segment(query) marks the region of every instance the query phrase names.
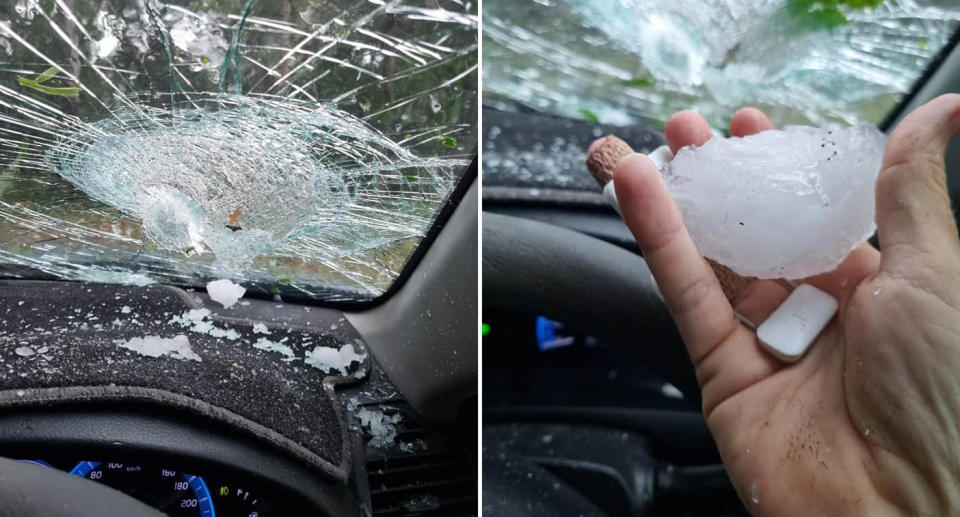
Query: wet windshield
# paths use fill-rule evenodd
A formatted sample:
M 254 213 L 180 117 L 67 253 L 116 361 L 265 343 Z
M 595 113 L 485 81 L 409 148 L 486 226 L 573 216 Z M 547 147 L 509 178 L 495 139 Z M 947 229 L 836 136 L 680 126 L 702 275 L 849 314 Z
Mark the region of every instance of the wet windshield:
M 879 123 L 912 86 L 953 35 L 960 21 L 960 4 L 954 0 L 487 0 L 484 4 L 484 104 L 514 111 L 522 107 L 566 117 L 621 125 L 645 123 L 660 127 L 674 111 L 691 108 L 701 112 L 714 127 L 724 128 L 736 109 L 747 104 L 764 109 L 776 124 L 846 125 L 858 123 Z
M 363 301 L 382 295 L 398 276 L 450 196 L 476 150 L 477 19 L 475 3 L 456 0 L 406 1 L 342 0 L 4 0 L 0 12 L 0 262 L 5 276 L 53 275 L 60 278 L 141 284 L 160 282 L 196 286 L 214 278 L 233 278 L 260 292 L 296 293 L 326 300 Z

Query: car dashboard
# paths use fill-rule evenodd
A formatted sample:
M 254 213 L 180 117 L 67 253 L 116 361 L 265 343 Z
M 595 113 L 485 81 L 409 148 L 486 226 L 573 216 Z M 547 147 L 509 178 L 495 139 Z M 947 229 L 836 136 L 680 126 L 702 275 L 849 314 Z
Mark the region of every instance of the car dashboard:
M 475 298 L 456 286 L 473 255 L 458 239 L 476 243 L 476 235 L 456 227 L 476 228 L 476 188 L 457 208 L 424 257 L 432 274 L 411 275 L 404 288 L 382 304 L 356 312 L 293 303 L 273 297 L 246 297 L 229 308 L 219 307 L 203 292 L 160 285 L 134 286 L 49 280 L 0 279 L 0 399 L 0 458 L 24 480 L 62 478 L 86 486 L 72 475 L 116 489 L 170 515 L 412 515 L 473 515 L 476 510 L 476 356 L 462 352 L 474 346 L 477 331 L 437 332 L 436 323 L 462 319 L 462 313 L 475 314 Z M 188 342 L 192 354 L 148 354 L 128 347 L 153 336 L 173 336 Z M 107 505 L 89 504 L 80 491 L 61 491 L 46 501 L 76 500 L 76 515 L 104 515 Z M 11 493 L 16 497 L 43 500 L 43 489 L 30 482 Z M 349 349 L 351 360 L 341 366 L 328 358 L 341 356 Z M 402 320 L 405 331 L 398 336 L 395 325 Z M 48 476 L 31 469 L 52 469 Z
M 169 515 L 263 516 L 268 515 L 468 515 L 475 510 L 476 480 L 469 446 L 459 446 L 448 428 L 417 415 L 341 311 L 250 298 L 227 313 L 215 313 L 210 327 L 223 334 L 236 333 L 236 339 L 214 337 L 202 329 L 178 327 L 169 320 L 198 306 L 211 307 L 206 296 L 161 286 L 130 287 L 62 282 L 6 280 L 0 295 L 0 339 L 11 345 L 0 351 L 0 457 L 31 463 L 36 469 L 53 469 L 111 487 Z M 168 334 L 185 331 L 202 361 L 138 355 L 119 346 L 132 336 Z M 320 371 L 307 363 L 308 354 L 323 347 L 338 349 L 347 346 L 363 352 L 363 361 L 351 363 L 345 375 Z M 253 328 L 267 328 L 272 339 L 290 344 L 303 357 L 286 361 L 280 353 L 256 349 Z M 95 328 L 90 322 L 111 321 L 113 316 L 123 324 Z M 103 515 L 84 502 L 81 515 Z M 80 323 L 74 314 L 86 315 Z

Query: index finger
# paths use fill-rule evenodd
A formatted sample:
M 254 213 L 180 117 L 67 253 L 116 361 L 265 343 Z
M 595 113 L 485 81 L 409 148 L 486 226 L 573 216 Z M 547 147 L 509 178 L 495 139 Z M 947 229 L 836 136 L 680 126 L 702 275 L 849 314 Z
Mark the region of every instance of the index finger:
M 644 155 L 634 154 L 623 159 L 617 164 L 614 174 L 615 189 L 624 221 L 632 232 L 671 312 L 695 365 L 730 337 L 741 326 L 713 271 L 701 255 L 682 222 L 682 218 L 656 167 L 650 159 Z

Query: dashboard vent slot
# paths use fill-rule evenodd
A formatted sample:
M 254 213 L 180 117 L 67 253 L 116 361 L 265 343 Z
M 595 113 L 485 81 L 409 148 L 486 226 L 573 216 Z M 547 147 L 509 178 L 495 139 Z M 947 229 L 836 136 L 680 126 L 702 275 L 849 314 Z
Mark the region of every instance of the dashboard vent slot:
M 367 471 L 374 516 L 467 516 L 476 514 L 476 479 L 470 469 L 470 457 L 465 453 L 442 451 L 402 455 L 377 459 L 367 462 Z

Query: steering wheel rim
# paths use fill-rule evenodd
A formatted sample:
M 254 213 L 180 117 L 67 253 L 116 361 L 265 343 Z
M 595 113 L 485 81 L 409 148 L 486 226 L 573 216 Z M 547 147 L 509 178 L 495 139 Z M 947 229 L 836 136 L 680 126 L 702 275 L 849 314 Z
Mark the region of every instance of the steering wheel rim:
M 696 407 L 700 407 L 701 397 L 694 370 L 671 317 L 659 294 L 644 258 L 620 247 L 584 234 L 541 222 L 484 211 L 482 222 L 483 242 L 482 265 L 483 298 L 486 306 L 525 311 L 533 307 L 540 313 L 619 347 L 628 347 L 683 393 L 684 397 Z
M 121 515 L 127 517 L 161 517 L 163 513 L 113 488 L 54 469 L 0 457 L 0 517 L 27 517 L 41 515 L 48 517 L 92 517 L 106 515 Z

